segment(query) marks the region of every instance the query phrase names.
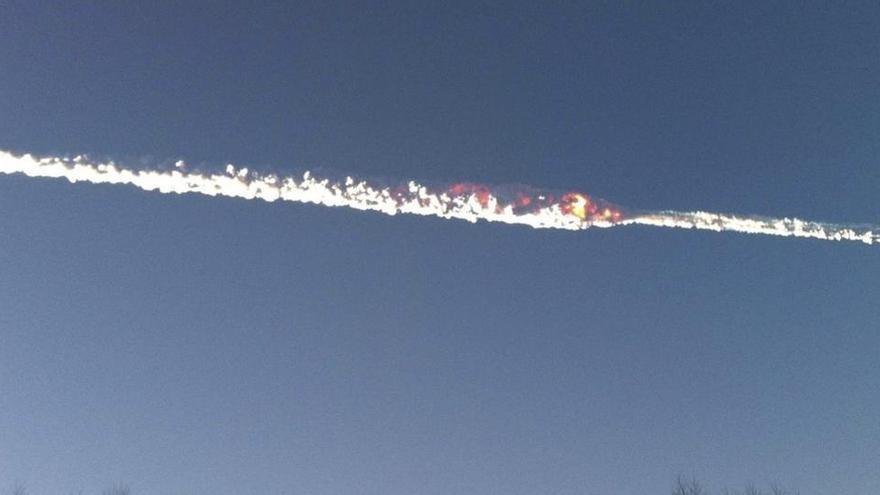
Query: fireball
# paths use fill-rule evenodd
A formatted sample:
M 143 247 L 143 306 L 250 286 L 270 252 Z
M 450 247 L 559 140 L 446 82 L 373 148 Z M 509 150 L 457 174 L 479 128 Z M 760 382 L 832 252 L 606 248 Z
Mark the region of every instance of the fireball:
M 561 197 L 561 207 L 563 212 L 567 214 L 573 214 L 582 220 L 586 220 L 591 206 L 590 199 L 585 195 L 578 193 L 567 193 Z

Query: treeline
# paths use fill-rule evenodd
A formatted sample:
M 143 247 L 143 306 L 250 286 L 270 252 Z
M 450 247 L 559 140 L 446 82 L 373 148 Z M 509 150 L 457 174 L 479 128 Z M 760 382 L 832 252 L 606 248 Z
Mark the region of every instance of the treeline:
M 131 490 L 127 485 L 119 483 L 121 484 L 116 484 L 102 491 L 99 495 L 131 495 Z M 30 493 L 24 484 L 18 483 L 9 491 L 10 495 L 30 495 Z M 68 492 L 68 495 L 85 495 L 82 490 Z
M 765 489 L 760 488 L 752 483 L 748 483 L 743 489 L 739 490 L 724 489 L 720 495 L 799 495 L 799 491 L 786 489 L 777 484 L 771 484 Z M 679 475 L 673 484 L 672 495 L 710 495 L 710 491 L 694 478 L 689 479 Z
M 742 490 L 735 490 L 725 489 L 719 495 L 799 495 L 799 492 L 786 489 L 776 484 L 772 484 L 764 489 L 760 488 L 750 482 Z M 694 478 L 687 478 L 683 476 L 678 476 L 673 484 L 671 495 L 711 495 L 709 490 Z M 127 485 L 121 484 L 116 484 L 102 491 L 100 495 L 131 495 L 131 490 Z M 21 484 L 16 484 L 10 492 L 10 495 L 30 495 L 25 486 Z M 83 495 L 82 491 L 70 492 L 70 495 Z

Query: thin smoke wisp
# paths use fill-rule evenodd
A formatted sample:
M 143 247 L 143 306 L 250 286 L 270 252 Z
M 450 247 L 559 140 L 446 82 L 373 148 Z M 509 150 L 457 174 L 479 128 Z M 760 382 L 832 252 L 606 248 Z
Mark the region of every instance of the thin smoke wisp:
M 706 212 L 648 211 L 630 212 L 609 202 L 578 192 L 545 191 L 527 187 L 496 187 L 464 182 L 436 187 L 409 181 L 393 186 L 347 177 L 338 180 L 317 176 L 308 172 L 296 177 L 257 173 L 230 165 L 221 173 L 192 172 L 180 161 L 170 170 L 129 168 L 112 162 L 95 162 L 84 156 L 69 158 L 20 155 L 0 150 L 0 173 L 66 179 L 72 183 L 115 184 L 131 185 L 144 190 L 165 193 L 193 193 L 270 201 L 279 200 L 376 211 L 390 215 L 401 213 L 471 221 L 482 220 L 542 228 L 573 230 L 628 225 L 643 225 L 747 233 L 841 241 L 858 241 L 868 244 L 880 243 L 880 228 L 869 225 L 843 225 L 806 221 L 798 219 L 732 215 Z

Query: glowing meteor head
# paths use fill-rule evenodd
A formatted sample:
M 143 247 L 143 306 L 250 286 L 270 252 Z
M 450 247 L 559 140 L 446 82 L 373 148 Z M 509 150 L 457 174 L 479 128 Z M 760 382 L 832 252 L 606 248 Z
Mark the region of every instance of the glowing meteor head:
M 560 203 L 563 213 L 575 215 L 582 220 L 586 220 L 594 208 L 589 198 L 585 195 L 572 192 L 563 195 Z

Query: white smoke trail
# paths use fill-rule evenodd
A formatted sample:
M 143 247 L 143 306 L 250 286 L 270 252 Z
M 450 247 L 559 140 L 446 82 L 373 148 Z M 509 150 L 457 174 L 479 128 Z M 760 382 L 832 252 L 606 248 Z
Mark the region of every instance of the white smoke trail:
M 272 176 L 263 176 L 250 172 L 247 168 L 237 169 L 232 165 L 227 165 L 225 174 L 209 174 L 186 171 L 182 162 L 177 162 L 177 170 L 132 170 L 113 163 L 93 163 L 82 155 L 71 159 L 55 157 L 35 157 L 29 154 L 19 156 L 0 150 L 0 173 L 10 174 L 19 173 L 32 177 L 64 178 L 73 183 L 79 182 L 133 185 L 144 190 L 165 193 L 197 193 L 213 196 L 223 196 L 270 201 L 280 200 L 377 211 L 390 215 L 403 213 L 461 219 L 474 222 L 480 219 L 505 223 L 527 225 L 537 228 L 553 228 L 573 230 L 584 228 L 583 221 L 578 217 L 564 213 L 558 204 L 529 213 L 515 213 L 512 205 L 502 206 L 494 196 L 482 202 L 477 194 L 453 195 L 433 192 L 425 186 L 412 181 L 399 188 L 380 187 L 348 177 L 341 181 L 319 178 L 306 171 L 301 178 Z
M 17 155 L 0 150 L 0 173 L 11 174 L 20 173 L 31 177 L 64 178 L 71 182 L 126 184 L 145 190 L 166 193 L 195 193 L 271 201 L 280 200 L 377 211 L 390 215 L 405 213 L 471 221 L 484 220 L 535 227 L 572 230 L 623 225 L 645 225 L 837 240 L 861 241 L 867 244 L 880 243 L 877 227 L 836 225 L 792 219 L 779 219 L 751 216 L 746 217 L 702 212 L 651 212 L 626 215 L 609 203 L 594 200 L 582 193 L 567 193 L 558 197 L 540 194 L 529 196 L 520 194 L 516 201 L 507 201 L 483 186 L 460 184 L 439 191 L 412 181 L 398 187 L 384 187 L 348 177 L 339 181 L 316 177 L 307 171 L 301 178 L 261 175 L 227 165 L 225 174 L 192 172 L 180 161 L 173 170 L 138 170 L 123 167 L 113 162 L 97 163 L 81 156 L 70 159 L 55 157 L 35 157 L 29 154 Z
M 664 211 L 641 214 L 623 219 L 616 225 L 641 225 L 708 230 L 719 232 L 725 231 L 755 234 L 808 238 L 839 241 L 843 240 L 858 241 L 868 244 L 880 243 L 880 233 L 877 226 L 863 225 L 843 225 L 806 221 L 795 218 L 773 218 L 757 216 L 738 216 L 706 212 L 686 212 Z

